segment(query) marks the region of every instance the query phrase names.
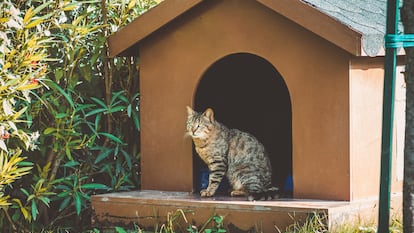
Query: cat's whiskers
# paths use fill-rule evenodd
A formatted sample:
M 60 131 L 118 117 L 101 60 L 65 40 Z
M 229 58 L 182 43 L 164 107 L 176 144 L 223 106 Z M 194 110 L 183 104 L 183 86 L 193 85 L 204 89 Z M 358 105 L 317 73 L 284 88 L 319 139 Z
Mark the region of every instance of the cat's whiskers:
M 184 138 L 192 137 L 192 134 L 189 132 L 185 132 L 184 134 Z

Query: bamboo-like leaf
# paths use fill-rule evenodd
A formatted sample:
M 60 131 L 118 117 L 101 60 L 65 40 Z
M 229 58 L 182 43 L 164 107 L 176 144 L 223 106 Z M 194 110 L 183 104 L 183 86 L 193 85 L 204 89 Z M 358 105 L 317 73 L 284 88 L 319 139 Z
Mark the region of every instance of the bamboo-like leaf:
M 77 8 L 78 7 L 78 3 L 74 2 L 75 3 L 71 3 L 64 5 L 65 6 L 61 9 L 64 11 L 71 11 Z
M 59 82 L 62 77 L 63 77 L 64 73 L 64 71 L 60 68 L 59 68 L 55 70 L 55 73 L 54 71 L 56 81 Z
M 63 192 L 59 193 L 58 193 L 57 197 L 63 198 L 64 197 L 69 197 L 70 199 L 70 192 L 69 192 L 65 190 Z
M 61 23 L 63 24 L 59 24 L 59 27 L 63 29 L 73 29 L 76 27 L 71 24 L 67 24 Z M 64 37 L 65 39 L 67 38 L 65 37 Z
M 5 18 L 4 17 L 0 18 L 0 24 L 2 24 L 6 23 L 11 19 L 9 17 Z
M 18 164 L 26 158 L 24 158 L 19 156 L 21 152 L 16 152 L 9 160 L 8 158 L 4 151 L 0 151 L 0 186 L 2 185 L 6 185 L 12 183 L 17 179 L 18 179 L 27 174 L 28 174 L 32 167 L 26 166 L 28 167 L 19 167 Z M 0 140 L 1 143 L 4 140 Z
M 104 185 L 105 184 L 95 183 L 89 183 L 81 185 L 81 188 L 86 189 L 98 189 L 105 190 L 109 189 L 108 186 Z
M 20 199 L 14 198 L 13 197 L 12 201 L 18 204 L 19 207 L 23 207 L 23 205 Z
M 8 153 L 8 149 L 6 144 L 5 144 L 4 140 L 0 139 L 0 148 L 1 150 L 6 152 L 7 153 Z
M 2 163 L 0 165 L 2 167 L 1 171 L 2 173 L 6 173 L 8 170 L 9 165 L 9 161 L 6 153 L 5 155 L 2 150 L 1 152 L 0 155 L 2 157 L 1 160 Z M 1 176 L 4 177 L 5 177 L 5 175 Z M 0 141 L 2 141 L 1 139 Z
M 57 130 L 54 128 L 48 127 L 50 128 L 46 128 L 43 133 L 45 135 L 49 135 L 55 132 Z
M 111 106 L 116 105 L 115 102 L 116 101 L 121 98 L 119 98 L 123 93 L 124 95 L 125 91 L 121 91 L 113 93 L 113 97 L 112 95 L 110 103 Z
M 57 119 L 61 119 L 64 118 L 68 116 L 68 114 L 64 113 L 59 113 L 55 115 L 56 120 Z
M 92 100 L 104 108 L 107 109 L 107 105 L 101 100 L 97 98 L 93 97 L 91 97 Z
M 36 183 L 34 189 L 37 193 L 42 187 L 45 181 L 45 179 L 39 179 Z
M 76 18 L 76 19 L 72 21 L 72 25 L 75 26 L 77 26 L 81 20 L 82 21 L 85 17 L 86 18 L 87 15 L 80 15 L 80 16 Z
M 21 91 L 27 90 L 31 90 L 36 89 L 40 87 L 40 85 L 36 83 L 31 83 L 29 84 L 20 86 L 16 88 L 16 90 Z
M 15 120 L 19 118 L 20 118 L 21 115 L 26 112 L 27 108 L 27 106 L 23 108 L 16 113 L 14 114 L 13 119 Z
M 38 25 L 44 21 L 45 20 L 41 18 L 37 18 L 39 19 L 36 19 L 31 22 L 25 26 L 27 29 L 33 28 L 34 27 Z
M 108 112 L 111 113 L 119 112 L 124 110 L 126 108 L 123 106 L 115 106 L 117 107 L 110 108 Z
M 31 62 L 34 61 L 39 61 L 45 58 L 47 56 L 44 54 L 34 54 L 30 56 L 29 55 L 28 60 L 30 60 Z M 35 41 L 35 43 L 38 43 L 38 41 Z
M 76 110 L 77 111 L 89 110 L 90 109 L 95 107 L 97 105 L 93 104 L 78 104 Z
M 69 147 L 67 145 L 65 148 L 65 153 L 67 157 L 69 160 L 73 160 L 73 158 Z
M 109 154 L 113 152 L 115 150 L 113 149 L 106 149 L 104 152 L 98 155 L 94 162 L 94 164 L 98 164 L 101 161 L 109 156 Z
M 56 90 L 63 95 L 68 102 L 72 108 L 75 108 L 75 106 L 71 96 L 67 93 L 58 85 L 52 81 L 50 80 L 44 80 L 45 83 L 50 87 Z
M 32 214 L 33 220 L 36 220 L 37 218 L 38 210 L 35 200 L 33 199 L 31 203 L 32 205 L 31 204 L 32 210 Z
M 26 220 L 31 221 L 31 215 L 30 215 L 28 210 L 23 206 L 20 207 L 20 211 L 21 211 L 23 215 Z
M 10 80 L 6 82 L 5 85 L 8 86 L 12 86 L 17 85 L 20 81 L 20 79 L 14 75 L 9 74 L 8 76 L 7 74 L 7 79 Z
M 137 114 L 134 110 L 132 113 L 132 118 L 134 123 L 137 130 L 140 131 L 140 124 L 139 117 L 138 112 Z
M 102 109 L 96 109 L 88 112 L 85 116 L 86 117 L 87 117 L 100 113 L 107 112 L 107 111 L 106 107 L 105 109 L 100 108 Z
M 126 233 L 128 232 L 121 227 L 116 226 L 115 229 L 117 233 Z
M 90 195 L 87 194 L 83 192 L 79 192 L 80 195 L 82 199 L 89 201 L 90 201 L 91 198 Z
M 6 85 L 0 85 L 0 92 L 4 91 L 9 88 L 9 85 L 5 84 Z
M 26 189 L 22 188 L 20 190 L 27 196 L 29 196 L 30 195 Z
M 4 206 L 8 206 L 12 204 L 11 202 L 10 204 L 9 200 L 8 202 L 9 196 L 4 196 L 4 193 L 0 192 L 0 209 L 6 207 Z
M 19 167 L 21 168 L 17 168 L 14 173 L 15 174 L 21 176 L 28 174 L 29 172 L 32 168 L 33 167 Z
M 23 19 L 23 23 L 26 23 L 30 20 L 33 15 L 33 8 L 29 8 L 26 13 Z
M 13 121 L 8 121 L 8 124 L 11 129 L 15 131 L 18 131 L 17 127 Z M 15 117 L 14 115 L 13 118 Z
M 48 207 L 51 207 L 49 206 L 50 200 L 49 198 L 44 196 L 40 196 L 39 199 L 40 200 Z M 54 194 L 55 193 L 51 193 L 50 195 Z
M 4 71 L 5 70 L 11 67 L 11 63 L 10 62 L 6 62 L 3 67 Z
M 71 199 L 69 196 L 65 198 L 61 203 L 59 209 L 59 211 L 61 211 L 66 208 L 69 204 L 71 200 Z
M 115 163 L 115 173 L 117 177 L 123 169 L 122 165 L 121 160 L 116 160 Z
M 128 168 L 130 169 L 132 168 L 132 164 L 131 157 L 125 150 L 121 150 L 121 152 L 123 155 L 127 164 Z
M 36 17 L 36 19 L 35 19 L 26 25 L 25 27 L 29 29 L 34 27 L 38 25 L 43 22 L 49 18 L 54 15 L 54 12 L 51 12 L 51 13 L 44 15 L 40 17 Z M 35 9 L 35 10 L 32 12 L 37 14 L 39 12 L 34 12 L 39 9 L 38 8 L 43 6 L 44 5 L 44 7 L 39 10 L 41 10 L 49 4 L 50 4 L 50 2 L 48 3 L 46 5 L 46 3 L 42 5 Z
M 2 103 L 3 107 L 3 110 L 5 115 L 8 116 L 13 114 L 13 110 L 11 105 L 10 105 L 9 101 L 5 100 L 4 99 Z
M 95 119 L 95 123 L 94 121 L 95 125 L 95 131 L 98 131 L 100 121 L 102 117 L 102 114 L 98 114 Z
M 62 166 L 67 167 L 74 168 L 76 166 L 80 165 L 80 163 L 74 160 L 72 160 L 67 162 Z
M 130 117 L 131 117 L 132 107 L 132 106 L 130 103 L 127 107 L 127 116 Z
M 32 194 L 28 196 L 27 201 L 29 201 L 33 200 L 36 196 L 33 194 Z
M 135 7 L 136 1 L 137 0 L 131 0 L 128 5 L 127 9 L 130 10 Z
M 79 217 L 81 211 L 82 201 L 80 196 L 78 192 L 75 192 L 74 196 L 75 206 L 76 213 Z
M 26 161 L 22 161 L 17 164 L 20 166 L 33 166 L 34 164 L 32 162 Z
M 119 138 L 115 136 L 112 134 L 104 132 L 103 132 L 99 133 L 99 134 L 107 137 L 113 141 L 120 144 L 123 144 L 123 141 Z
M 52 1 L 48 1 L 46 2 L 41 5 L 37 7 L 33 10 L 32 15 L 33 16 L 37 15 L 38 13 L 52 3 L 54 2 Z
M 35 46 L 37 42 L 37 37 L 31 37 L 33 38 L 29 39 L 27 43 L 26 43 L 28 48 L 31 48 Z M 34 55 L 29 55 L 29 57 L 31 57 Z
M 125 95 L 121 95 L 117 98 L 119 99 L 126 104 L 130 102 L 129 101 Z

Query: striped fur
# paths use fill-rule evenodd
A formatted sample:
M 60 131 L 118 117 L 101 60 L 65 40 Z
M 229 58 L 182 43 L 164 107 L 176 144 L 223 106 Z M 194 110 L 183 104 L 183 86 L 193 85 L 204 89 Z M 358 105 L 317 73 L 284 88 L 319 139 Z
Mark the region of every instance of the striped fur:
M 245 195 L 250 200 L 271 199 L 276 196 L 278 189 L 271 185 L 271 167 L 269 159 L 266 154 L 264 147 L 254 136 L 236 129 L 230 129 L 215 120 L 213 110 L 209 108 L 203 113 L 199 113 L 187 107 L 188 118 L 187 119 L 187 134 L 191 136 L 195 145 L 196 151 L 202 160 L 207 164 L 210 171 L 209 182 L 207 189 L 200 191 L 201 197 L 209 197 L 214 195 L 222 179 L 226 174 L 233 189 L 231 196 Z

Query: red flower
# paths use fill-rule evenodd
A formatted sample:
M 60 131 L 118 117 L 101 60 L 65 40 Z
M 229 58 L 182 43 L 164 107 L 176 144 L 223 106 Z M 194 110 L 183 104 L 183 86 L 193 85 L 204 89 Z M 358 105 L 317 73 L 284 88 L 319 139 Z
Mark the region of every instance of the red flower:
M 9 139 L 10 138 L 10 134 L 7 132 L 5 133 L 2 135 L 1 134 L 1 139 Z
M 32 61 L 31 64 L 33 67 L 37 67 L 38 63 L 38 61 Z
M 31 78 L 30 80 L 30 84 L 38 84 L 38 80 L 35 78 Z

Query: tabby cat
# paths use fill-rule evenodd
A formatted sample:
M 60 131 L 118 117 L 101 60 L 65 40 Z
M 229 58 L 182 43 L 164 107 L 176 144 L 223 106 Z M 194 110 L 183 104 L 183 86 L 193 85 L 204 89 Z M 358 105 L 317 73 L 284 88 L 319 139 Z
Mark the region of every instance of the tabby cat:
M 203 161 L 207 164 L 210 171 L 208 188 L 200 191 L 201 197 L 210 197 L 214 195 L 222 179 L 226 175 L 233 189 L 230 196 L 247 196 L 249 200 L 263 200 L 275 198 L 278 188 L 272 186 L 271 181 L 272 174 L 270 161 L 266 154 L 264 147 L 254 136 L 236 129 L 230 129 L 215 120 L 213 110 L 209 108 L 203 113 L 199 113 L 187 106 L 188 117 L 186 126 L 188 135 L 192 136 L 196 151 Z

